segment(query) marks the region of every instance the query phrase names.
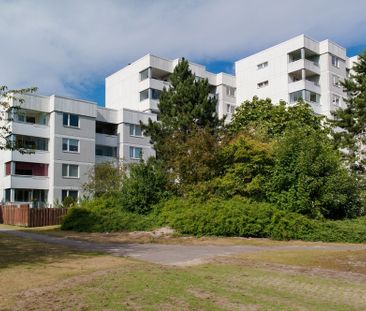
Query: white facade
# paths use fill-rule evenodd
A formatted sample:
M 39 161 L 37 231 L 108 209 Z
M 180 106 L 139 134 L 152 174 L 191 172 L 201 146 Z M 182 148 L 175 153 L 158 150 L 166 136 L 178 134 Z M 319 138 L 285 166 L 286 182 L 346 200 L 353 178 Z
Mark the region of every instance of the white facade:
M 260 98 L 271 98 L 274 104 L 282 100 L 292 104 L 301 98 L 308 102 L 316 113 L 331 117 L 331 111 L 344 106 L 344 100 L 346 96 L 338 82 L 347 78 L 350 69 L 356 58 L 347 58 L 346 49 L 328 40 L 319 42 L 309 38 L 303 34 L 287 41 L 240 60 L 235 63 L 237 94 L 237 105 L 256 96 Z
M 170 60 L 148 54 L 106 78 L 106 107 L 116 109 L 127 108 L 143 112 L 149 112 L 156 113 L 158 110 L 158 101 L 159 93 L 165 88 L 169 88 L 169 75 L 173 72 L 175 67 L 178 63 L 180 59 Z M 229 120 L 236 104 L 235 98 L 236 86 L 235 77 L 226 73 L 215 74 L 207 71 L 205 67 L 201 65 L 190 63 L 190 68 L 197 78 L 207 78 L 210 86 L 210 94 L 218 99 L 217 109 L 220 119 L 225 114 Z
M 165 88 L 169 88 L 169 77 L 180 59 L 168 60 L 148 54 L 106 78 L 106 108 L 99 107 L 96 103 L 57 96 L 26 95 L 24 103 L 10 124 L 13 135 L 11 139 L 35 150 L 30 154 L 22 154 L 17 151 L 0 151 L 0 202 L 18 202 L 41 201 L 50 205 L 68 195 L 82 197 L 81 185 L 87 181 L 89 171 L 97 163 L 108 161 L 136 162 L 156 155 L 147 138 L 142 135 L 140 121 L 147 123 L 148 119 L 157 120 L 159 93 Z M 218 98 L 217 111 L 220 117 L 226 116 L 228 122 L 237 105 L 256 96 L 260 98 L 271 98 L 274 104 L 282 100 L 292 104 L 301 98 L 309 102 L 316 113 L 331 116 L 331 111 L 345 105 L 344 100 L 345 96 L 338 82 L 347 77 L 357 57 L 347 58 L 345 49 L 328 40 L 319 42 L 302 35 L 235 62 L 236 77 L 224 73 L 216 74 L 208 72 L 204 66 L 190 63 L 190 68 L 197 78 L 207 78 L 210 86 L 210 95 Z

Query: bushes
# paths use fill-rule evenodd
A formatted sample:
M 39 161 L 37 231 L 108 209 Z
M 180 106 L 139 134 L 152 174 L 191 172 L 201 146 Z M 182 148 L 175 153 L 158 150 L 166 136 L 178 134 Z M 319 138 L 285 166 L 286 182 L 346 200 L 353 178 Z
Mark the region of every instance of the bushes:
M 336 242 L 353 242 L 355 243 L 366 242 L 366 217 L 360 218 L 354 220 L 338 221 L 326 221 L 314 220 L 298 214 L 279 210 L 273 205 L 266 203 L 259 203 L 238 197 L 235 197 L 229 200 L 213 199 L 204 203 L 199 201 L 179 199 L 175 198 L 161 204 L 157 209 L 160 225 L 168 225 L 184 234 L 198 235 L 233 236 L 265 238 L 269 238 L 279 240 L 287 240 L 291 239 L 313 241 Z
M 63 220 L 61 227 L 62 230 L 71 230 L 85 232 L 105 232 L 122 231 L 145 230 L 149 230 L 153 226 L 152 215 L 150 216 L 141 215 L 129 212 L 121 208 L 118 201 L 112 198 L 101 197 L 93 200 L 82 202 L 81 206 L 71 208 L 66 216 Z

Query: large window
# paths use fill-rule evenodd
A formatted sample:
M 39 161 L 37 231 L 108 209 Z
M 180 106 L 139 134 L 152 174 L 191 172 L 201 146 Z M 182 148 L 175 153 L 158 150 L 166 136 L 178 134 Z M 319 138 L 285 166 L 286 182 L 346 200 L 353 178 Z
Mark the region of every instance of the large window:
M 147 89 L 140 92 L 140 101 L 141 101 L 145 100 L 149 98 L 155 100 L 159 100 L 159 99 L 161 92 L 162 91 L 155 89 Z
M 14 162 L 6 162 L 5 167 L 6 175 L 10 175 L 12 174 L 17 175 L 38 176 L 48 176 L 48 164 L 38 163 L 24 162 L 20 162 L 16 161 Z
M 62 164 L 62 175 L 63 177 L 78 178 L 79 176 L 79 167 L 78 165 L 68 164 Z
M 141 101 L 145 100 L 149 98 L 149 89 L 147 89 L 145 90 L 140 92 L 140 101 Z
M 338 56 L 332 55 L 331 60 L 333 66 L 337 68 L 340 68 L 340 58 L 336 57 Z
M 76 190 L 62 190 L 62 201 L 64 201 L 64 199 L 68 196 L 73 197 L 77 202 L 78 198 L 78 191 Z
M 96 155 L 99 156 L 113 157 L 117 157 L 117 148 L 115 147 L 108 146 L 96 145 Z
M 48 151 L 48 139 L 39 137 L 28 136 L 22 135 L 11 135 L 9 138 L 11 144 L 15 144 L 15 147 L 20 148 L 34 150 Z
M 47 125 L 48 121 L 48 117 L 47 113 L 23 109 L 13 109 L 13 115 L 14 121 L 19 122 L 32 124 Z
M 291 93 L 290 96 L 290 103 L 294 103 L 299 102 L 299 101 L 304 99 L 303 96 L 303 91 L 296 91 L 298 92 Z
M 151 99 L 155 100 L 159 100 L 161 92 L 160 90 L 154 89 L 150 89 L 151 91 Z
M 73 127 L 79 127 L 79 116 L 74 114 L 67 113 L 63 113 L 63 124 L 64 126 Z
M 142 148 L 140 147 L 130 147 L 129 152 L 130 150 L 130 158 L 133 159 L 141 159 L 142 157 Z
M 146 69 L 140 72 L 140 81 L 142 81 L 149 78 L 149 68 Z
M 134 124 L 130 124 L 129 127 L 129 132 L 130 136 L 135 136 L 140 137 L 144 136 L 142 134 L 141 126 L 139 125 Z
M 235 95 L 235 91 L 237 90 L 233 87 L 227 86 L 225 87 L 226 89 L 226 95 L 232 97 L 236 96 Z
M 63 138 L 62 143 L 62 150 L 65 152 L 75 152 L 75 153 L 79 152 L 79 140 L 66 138 Z
M 316 93 L 306 90 L 305 91 L 305 100 L 309 102 L 318 103 L 320 102 L 320 95 Z

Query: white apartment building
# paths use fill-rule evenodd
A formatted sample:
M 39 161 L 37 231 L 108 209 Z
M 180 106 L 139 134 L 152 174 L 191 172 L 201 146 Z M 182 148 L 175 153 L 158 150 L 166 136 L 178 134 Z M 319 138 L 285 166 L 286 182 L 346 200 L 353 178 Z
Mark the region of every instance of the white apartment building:
M 67 196 L 78 198 L 83 196 L 81 185 L 87 181 L 88 173 L 96 163 L 116 161 L 134 162 L 156 155 L 147 138 L 143 136 L 140 125 L 140 121 L 147 123 L 148 119 L 157 120 L 159 94 L 162 90 L 169 87 L 169 77 L 180 59 L 170 60 L 148 54 L 106 78 L 106 103 L 104 109 L 93 102 L 56 96 L 26 95 L 20 110 L 16 109 L 13 120 L 10 124 L 12 135 L 9 139 L 34 151 L 30 154 L 22 154 L 17 151 L 0 151 L 0 202 L 32 202 L 36 205 L 42 202 L 52 206 L 54 202 L 61 201 Z M 353 62 L 357 58 L 347 58 L 345 49 L 328 40 L 319 42 L 302 35 L 235 62 L 236 76 L 223 73 L 216 74 L 209 72 L 202 65 L 190 63 L 190 68 L 197 78 L 207 78 L 210 86 L 210 96 L 217 97 L 217 111 L 220 117 L 226 115 L 229 122 L 237 105 L 256 96 L 260 98 L 271 98 L 274 104 L 282 100 L 292 104 L 301 98 L 310 103 L 316 113 L 330 116 L 330 112 L 338 107 L 343 107 L 345 95 L 338 82 L 347 77 Z
M 300 98 L 308 102 L 316 113 L 331 117 L 331 111 L 344 106 L 344 99 L 347 95 L 343 92 L 339 82 L 348 77 L 349 72 L 356 57 L 348 58 L 346 54 L 346 49 L 333 42 L 326 40 L 319 42 L 304 35 L 301 35 L 237 61 L 235 65 L 237 94 L 237 105 L 256 96 L 260 98 L 271 98 L 274 104 L 282 100 L 290 104 L 296 103 Z

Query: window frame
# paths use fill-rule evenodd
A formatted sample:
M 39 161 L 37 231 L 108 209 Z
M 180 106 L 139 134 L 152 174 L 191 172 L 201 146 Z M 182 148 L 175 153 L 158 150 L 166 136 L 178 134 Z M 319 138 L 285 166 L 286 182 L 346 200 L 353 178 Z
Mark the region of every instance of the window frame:
M 79 154 L 80 152 L 80 141 L 78 139 L 70 138 L 64 138 L 66 137 L 62 138 L 62 151 L 68 153 L 72 153 Z M 70 141 L 72 140 L 77 142 L 77 151 L 70 150 Z M 67 141 L 66 146 L 67 144 L 67 148 L 65 151 L 64 147 L 65 143 L 64 144 L 65 139 Z
M 75 164 L 71 164 L 63 163 L 62 166 L 61 171 L 63 179 L 64 178 L 79 179 L 80 177 L 79 165 Z M 75 176 L 71 176 L 70 173 L 70 167 L 72 166 L 76 167 L 77 173 L 77 175 Z M 64 175 L 64 169 L 66 166 L 66 175 Z
M 143 157 L 143 149 L 142 147 L 130 146 L 129 149 L 129 155 L 130 159 L 137 160 L 141 160 Z M 140 151 L 140 157 L 135 157 L 135 153 L 134 150 L 136 150 L 139 149 Z
M 73 128 L 80 128 L 80 116 L 76 114 L 69 113 L 63 112 L 63 125 L 64 127 Z M 71 125 L 71 121 L 72 117 L 77 117 L 77 125 Z M 66 125 L 65 122 L 65 115 L 66 117 Z
M 263 88 L 269 86 L 269 80 L 267 80 L 257 83 L 257 87 L 258 89 Z
M 129 136 L 132 137 L 139 137 L 139 138 L 143 137 L 143 132 L 140 125 L 130 123 L 129 126 Z M 136 128 L 137 126 L 140 130 L 140 135 L 136 134 Z

